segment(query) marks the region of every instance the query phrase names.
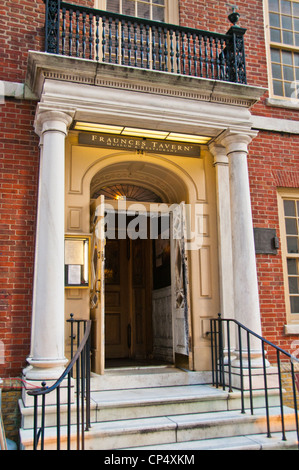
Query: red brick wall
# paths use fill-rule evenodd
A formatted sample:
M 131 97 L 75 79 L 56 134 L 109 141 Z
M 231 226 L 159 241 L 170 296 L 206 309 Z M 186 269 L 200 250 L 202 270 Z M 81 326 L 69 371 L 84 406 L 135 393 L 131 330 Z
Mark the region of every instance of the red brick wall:
M 1 267 L 0 278 L 0 340 L 4 342 L 5 363 L 0 365 L 0 377 L 19 375 L 22 367 L 29 352 L 32 292 L 32 279 L 34 259 L 34 248 L 37 194 L 38 168 L 39 158 L 38 139 L 33 129 L 32 123 L 35 111 L 35 103 L 12 100 L 6 100 L 5 104 L 0 107 L 0 196 L 1 228 L 0 263 Z
M 277 230 L 277 236 L 280 237 L 277 195 L 277 187 L 299 188 L 299 136 L 268 132 L 260 132 L 256 139 L 251 143 L 248 161 L 250 178 L 253 218 L 254 227 L 273 228 Z M 290 351 L 292 342 L 298 337 L 284 336 L 284 326 L 286 322 L 286 315 L 284 287 L 281 248 L 276 255 L 266 255 L 256 254 L 259 279 L 260 301 L 261 308 L 263 333 L 269 341 L 273 342 L 282 348 Z

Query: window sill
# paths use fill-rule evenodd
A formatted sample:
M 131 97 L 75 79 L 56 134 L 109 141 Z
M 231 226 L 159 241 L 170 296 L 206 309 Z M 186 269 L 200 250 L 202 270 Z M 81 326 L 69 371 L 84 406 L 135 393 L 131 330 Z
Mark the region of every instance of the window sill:
M 288 325 L 284 325 L 284 334 L 287 335 L 299 335 L 299 324 L 286 324 Z
M 299 99 L 289 100 L 288 100 L 281 98 L 282 99 L 276 98 L 268 98 L 266 101 L 266 105 L 269 106 L 275 107 L 286 108 L 295 110 L 299 110 Z

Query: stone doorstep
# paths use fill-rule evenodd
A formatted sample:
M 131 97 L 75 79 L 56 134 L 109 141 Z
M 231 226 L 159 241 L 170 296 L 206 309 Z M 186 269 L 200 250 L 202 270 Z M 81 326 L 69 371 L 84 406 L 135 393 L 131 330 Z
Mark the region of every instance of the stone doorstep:
M 294 431 L 290 431 L 286 433 L 286 441 L 282 440 L 281 433 L 272 433 L 270 439 L 264 434 L 254 434 L 245 436 L 222 437 L 215 439 L 209 439 L 189 441 L 169 444 L 164 444 L 148 446 L 127 448 L 121 450 L 126 451 L 137 451 L 141 450 L 146 451 L 164 452 L 175 451 L 187 451 L 222 450 L 274 450 L 298 450 L 298 444 L 297 433 Z
M 180 415 L 141 419 L 122 420 L 111 422 L 93 424 L 91 429 L 85 433 L 85 450 L 137 448 L 154 445 L 171 444 L 210 439 L 218 439 L 223 437 L 246 436 L 257 434 L 266 433 L 266 421 L 265 410 L 259 409 L 253 416 L 249 413 L 244 414 L 234 411 L 203 413 L 188 415 Z M 271 408 L 271 433 L 277 433 L 281 431 L 280 408 Z M 21 440 L 23 448 L 29 448 L 32 444 L 32 430 L 21 430 Z M 46 441 L 50 448 L 55 446 L 55 428 L 46 428 Z M 294 430 L 294 413 L 287 414 L 286 409 L 286 431 Z M 62 444 L 66 437 L 66 431 L 62 431 Z
M 106 370 L 104 375 L 91 374 L 91 389 L 95 391 L 132 389 L 152 387 L 158 387 L 182 385 L 195 385 L 211 383 L 212 379 L 211 372 L 194 372 L 167 366 L 162 366 L 160 367 L 140 367 L 132 368 L 110 369 Z

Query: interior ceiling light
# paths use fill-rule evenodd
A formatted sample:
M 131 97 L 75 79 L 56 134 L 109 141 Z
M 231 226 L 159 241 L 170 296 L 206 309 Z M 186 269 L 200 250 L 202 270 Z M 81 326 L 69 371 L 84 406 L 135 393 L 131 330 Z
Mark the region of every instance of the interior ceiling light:
M 210 137 L 170 132 L 136 128 L 108 125 L 106 125 L 77 121 L 74 126 L 74 130 L 79 130 L 89 132 L 93 132 L 113 134 L 146 138 L 175 141 L 192 143 L 195 144 L 204 144 L 208 143 L 211 139 Z

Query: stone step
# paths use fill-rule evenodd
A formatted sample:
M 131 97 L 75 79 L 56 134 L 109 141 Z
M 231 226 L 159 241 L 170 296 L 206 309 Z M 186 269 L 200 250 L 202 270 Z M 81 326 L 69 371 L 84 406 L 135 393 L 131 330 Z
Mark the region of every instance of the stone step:
M 91 391 L 91 423 L 112 421 L 122 419 L 146 418 L 195 413 L 203 413 L 215 411 L 241 410 L 241 394 L 237 391 L 230 393 L 219 388 L 218 389 L 208 385 L 184 385 L 178 386 L 158 387 L 101 391 Z M 22 428 L 29 429 L 33 427 L 33 407 L 24 407 L 20 400 L 20 406 L 22 418 Z M 56 420 L 56 406 L 48 405 L 46 411 L 46 426 L 55 426 Z M 253 400 L 254 408 L 262 408 L 265 404 L 265 397 L 259 392 L 254 392 Z M 269 406 L 279 406 L 279 395 L 273 391 L 269 391 Z M 67 406 L 62 404 L 60 410 L 60 417 L 62 425 L 67 422 Z M 72 422 L 76 422 L 76 405 L 72 404 Z M 245 407 L 250 408 L 249 394 L 245 393 Z
M 129 451 L 131 450 L 136 451 L 153 452 L 158 456 L 160 451 L 163 456 L 171 451 L 180 452 L 185 452 L 209 450 L 260 450 L 299 450 L 297 435 L 296 431 L 288 431 L 286 434 L 286 440 L 283 440 L 281 432 L 277 433 L 271 433 L 271 437 L 269 439 L 266 434 L 256 434 L 241 436 L 223 437 L 211 439 L 207 439 L 174 443 L 130 448 L 121 450 Z
M 258 409 L 253 416 L 249 413 L 243 414 L 236 411 L 230 411 L 199 413 L 183 415 L 176 415 L 138 419 L 121 419 L 114 421 L 94 423 L 91 428 L 85 435 L 85 450 L 137 449 L 144 448 L 151 446 L 189 445 L 190 441 L 206 441 L 201 444 L 203 448 L 211 444 L 211 440 L 220 439 L 224 436 L 228 438 L 239 436 L 247 436 L 267 433 L 265 409 Z M 278 407 L 271 407 L 271 433 L 281 432 L 280 411 Z M 48 449 L 55 448 L 55 428 L 46 428 L 46 443 Z M 24 450 L 32 445 L 32 431 L 21 430 L 21 440 Z M 294 414 L 292 409 L 289 416 L 286 409 L 286 431 L 294 430 Z M 61 436 L 65 435 L 66 431 L 62 429 Z
M 194 372 L 176 368 L 173 366 L 156 366 L 152 367 L 140 367 L 114 368 L 105 370 L 105 374 L 103 375 L 91 374 L 91 389 L 94 391 L 116 390 L 129 389 L 134 389 L 152 387 L 159 387 L 181 385 L 194 385 L 211 383 L 212 376 L 210 372 Z

